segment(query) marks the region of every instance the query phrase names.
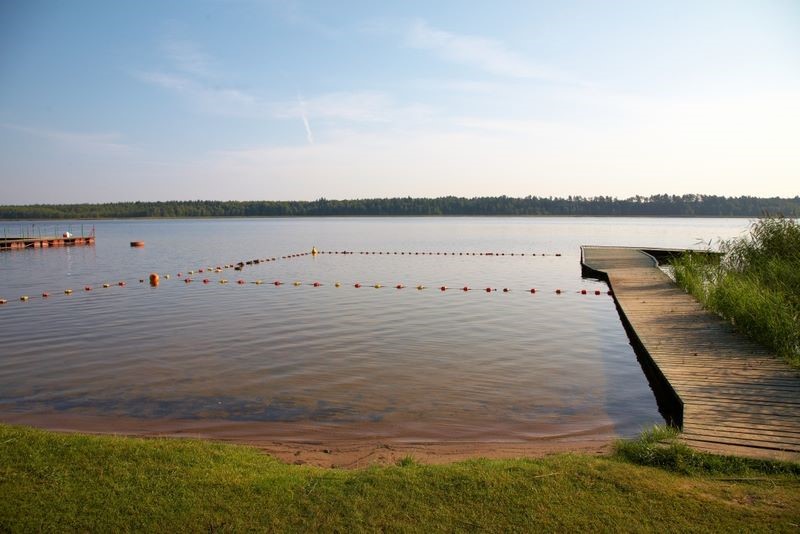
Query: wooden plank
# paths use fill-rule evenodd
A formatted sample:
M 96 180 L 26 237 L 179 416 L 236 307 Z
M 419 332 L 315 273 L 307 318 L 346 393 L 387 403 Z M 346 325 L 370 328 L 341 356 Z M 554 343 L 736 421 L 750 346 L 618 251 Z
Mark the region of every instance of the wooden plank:
M 800 374 L 767 350 L 735 330 L 730 323 L 707 311 L 693 298 L 675 286 L 666 274 L 658 268 L 652 257 L 634 247 L 585 247 L 581 249 L 582 264 L 594 274 L 600 273 L 607 278 L 619 311 L 645 350 L 646 355 L 659 370 L 683 403 L 684 441 L 698 449 L 758 457 L 800 458 L 800 406 Z

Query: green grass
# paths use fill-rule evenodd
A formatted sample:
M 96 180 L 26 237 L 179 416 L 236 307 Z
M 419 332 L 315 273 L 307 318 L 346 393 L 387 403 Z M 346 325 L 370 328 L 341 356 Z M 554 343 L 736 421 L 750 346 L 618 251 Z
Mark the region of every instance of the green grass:
M 724 255 L 720 258 L 697 254 L 686 254 L 672 261 L 677 283 L 711 310 L 731 321 L 736 328 L 784 358 L 796 368 L 800 368 L 800 226 L 795 220 L 780 218 L 764 218 L 754 224 L 747 238 L 723 242 L 721 248 Z
M 476 460 L 439 466 L 422 465 L 408 457 L 395 466 L 346 471 L 284 464 L 252 448 L 191 440 L 122 438 L 62 434 L 0 424 L 0 532 L 9 531 L 311 531 L 370 532 L 382 530 L 424 532 L 455 531 L 731 531 L 796 532 L 800 521 L 800 469 L 796 464 L 742 463 L 725 460 L 719 466 L 703 454 L 691 461 L 690 468 L 674 458 L 686 453 L 672 444 L 664 430 L 654 430 L 637 442 L 620 444 L 614 456 L 604 457 L 567 454 L 528 460 Z

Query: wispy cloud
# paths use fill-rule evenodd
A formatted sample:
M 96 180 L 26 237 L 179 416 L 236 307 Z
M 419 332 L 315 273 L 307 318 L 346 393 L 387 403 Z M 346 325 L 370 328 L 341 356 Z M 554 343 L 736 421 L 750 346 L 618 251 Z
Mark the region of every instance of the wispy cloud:
M 263 105 L 257 97 L 239 89 L 211 83 L 199 78 L 176 73 L 171 73 L 155 71 L 135 72 L 134 76 L 141 81 L 160 87 L 181 95 L 187 98 L 204 112 L 215 115 L 247 117 L 256 117 L 264 115 Z
M 180 71 L 191 74 L 206 77 L 208 77 L 212 75 L 211 58 L 194 43 L 190 41 L 171 38 L 166 40 L 161 44 L 165 55 Z
M 422 105 L 399 105 L 386 93 L 378 91 L 345 91 L 326 93 L 304 98 L 298 94 L 295 98 L 283 100 L 271 98 L 242 90 L 224 82 L 212 66 L 216 63 L 212 57 L 187 41 L 170 40 L 162 48 L 165 58 L 171 67 L 165 70 L 133 71 L 132 75 L 141 81 L 179 95 L 200 111 L 207 114 L 256 119 L 301 119 L 309 143 L 314 144 L 314 136 L 310 126 L 312 120 L 331 122 L 342 121 L 353 123 L 375 123 L 418 120 L 429 115 L 432 110 Z
M 69 149 L 93 154 L 102 153 L 108 155 L 123 155 L 131 152 L 133 148 L 129 145 L 119 142 L 120 135 L 116 133 L 92 133 L 33 127 L 16 124 L 4 123 L 0 126 L 6 129 L 13 130 L 50 141 Z
M 347 91 L 321 94 L 311 98 L 299 99 L 295 102 L 274 102 L 269 105 L 272 115 L 281 118 L 291 118 L 305 115 L 322 120 L 335 121 L 345 121 L 353 123 L 378 123 L 419 120 L 431 114 L 432 110 L 427 107 L 419 105 L 405 105 L 399 104 L 387 93 L 375 91 Z
M 433 27 L 423 20 L 416 20 L 408 29 L 404 37 L 405 44 L 409 47 L 431 51 L 444 60 L 476 67 L 492 74 L 514 78 L 531 79 L 540 79 L 554 81 L 562 80 L 564 76 L 555 70 L 535 63 L 507 47 L 502 42 L 478 36 L 457 34 Z

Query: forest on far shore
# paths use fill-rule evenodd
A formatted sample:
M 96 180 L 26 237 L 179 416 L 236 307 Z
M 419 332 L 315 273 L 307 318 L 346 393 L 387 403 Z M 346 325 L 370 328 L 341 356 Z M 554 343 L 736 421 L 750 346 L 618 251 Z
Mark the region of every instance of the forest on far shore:
M 606 196 L 589 197 L 571 196 L 565 198 L 528 196 L 519 198 L 505 196 L 468 198 L 451 196 L 435 198 L 380 198 L 347 200 L 281 201 L 264 200 L 254 201 L 181 201 L 13 205 L 0 206 L 0 219 L 11 220 L 55 219 L 155 218 L 212 217 L 332 216 L 637 216 L 700 217 L 756 217 L 766 215 L 782 215 L 788 217 L 800 217 L 800 196 L 789 198 L 730 197 L 694 194 L 639 196 L 622 199 Z

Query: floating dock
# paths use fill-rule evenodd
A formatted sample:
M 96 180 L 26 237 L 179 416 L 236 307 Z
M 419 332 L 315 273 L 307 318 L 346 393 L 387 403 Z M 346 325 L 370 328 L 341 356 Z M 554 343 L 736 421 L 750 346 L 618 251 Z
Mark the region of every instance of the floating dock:
M 91 236 L 71 236 L 69 237 L 57 236 L 5 238 L 0 237 L 0 251 L 15 250 L 22 250 L 32 248 L 40 248 L 57 247 L 74 246 L 95 245 L 95 238 L 92 234 Z
M 667 256 L 678 251 L 661 249 L 651 250 L 635 248 L 582 246 L 581 262 L 584 275 L 606 280 L 612 290 L 619 313 L 637 353 L 644 357 L 678 410 L 675 422 L 682 430 L 681 440 L 696 449 L 712 453 L 800 461 L 800 373 L 766 349 L 734 330 L 731 324 L 706 310 L 691 296 L 678 287 L 658 266 L 657 256 Z

